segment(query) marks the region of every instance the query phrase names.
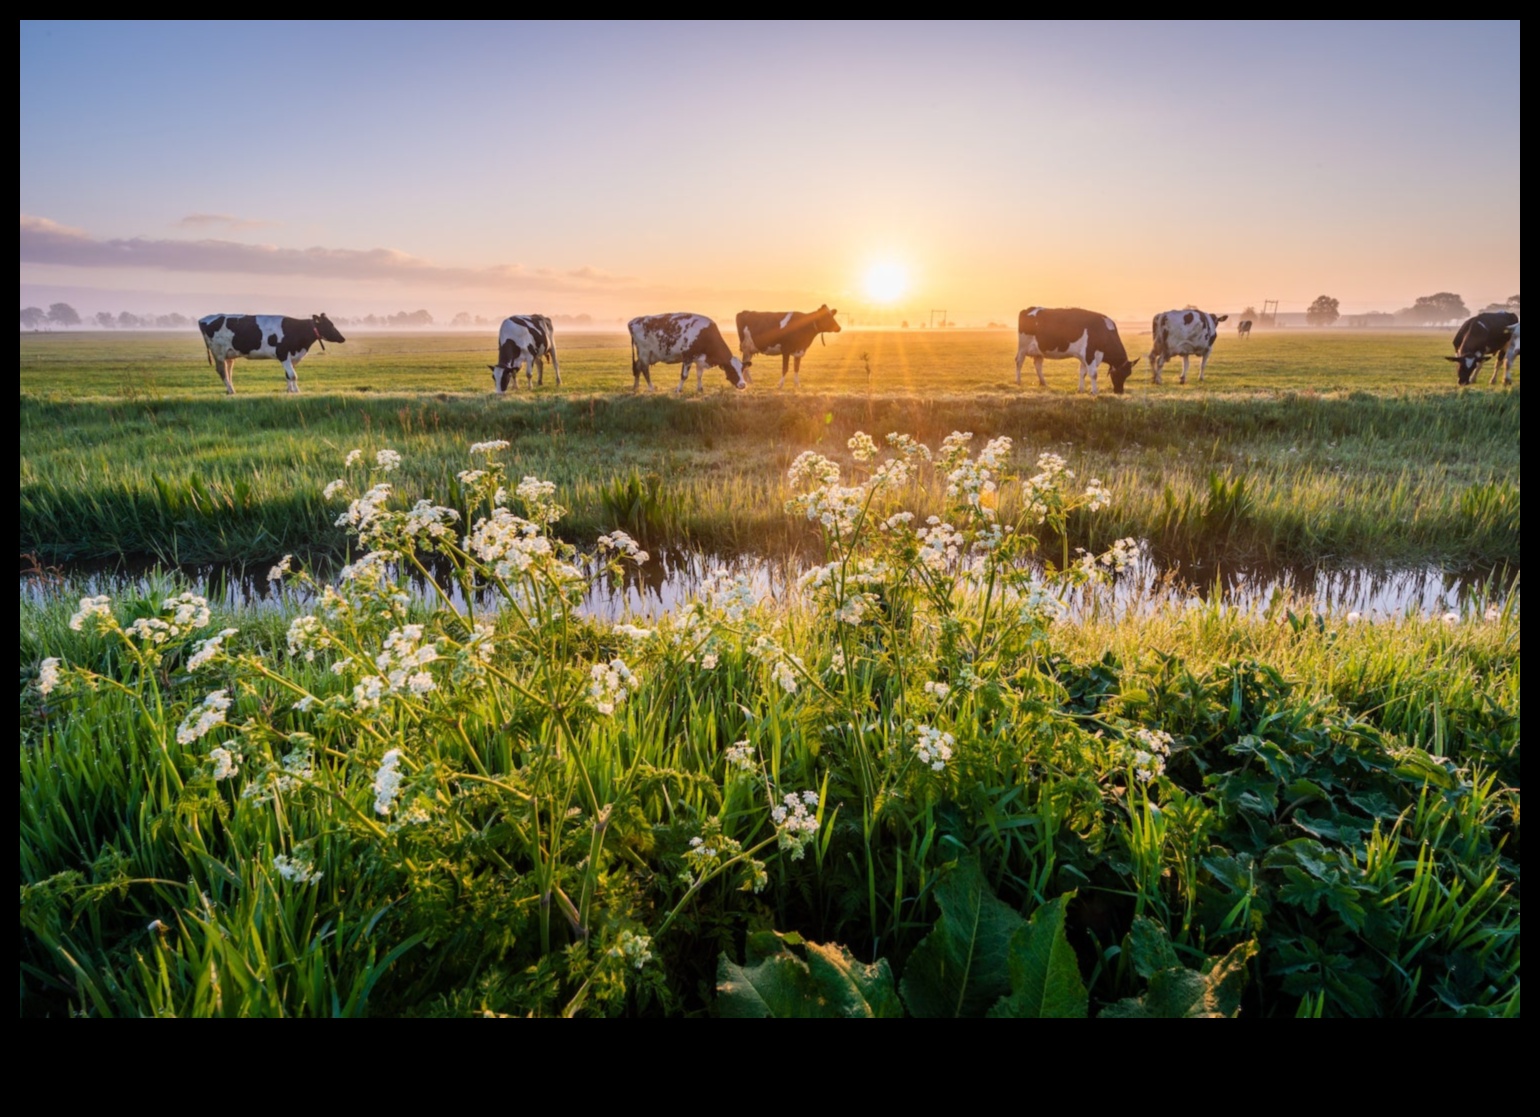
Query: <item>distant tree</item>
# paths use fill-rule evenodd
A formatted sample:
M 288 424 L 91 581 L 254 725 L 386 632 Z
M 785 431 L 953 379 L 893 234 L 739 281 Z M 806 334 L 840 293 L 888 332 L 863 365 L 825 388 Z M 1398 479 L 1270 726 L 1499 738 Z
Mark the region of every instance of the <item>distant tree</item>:
M 119 327 L 126 329 L 136 328 L 141 325 L 141 319 L 130 312 L 124 311 L 119 313 L 116 320 Z
M 1306 318 L 1309 325 L 1316 326 L 1329 326 L 1338 320 L 1340 316 L 1338 299 L 1325 295 L 1321 295 L 1316 298 L 1306 310 Z
M 49 322 L 65 327 L 80 325 L 82 320 L 77 311 L 67 303 L 60 302 L 51 304 L 47 315 Z
M 47 313 L 40 307 L 32 306 L 19 309 L 20 325 L 26 328 L 35 330 L 42 326 L 47 320 Z
M 110 312 L 103 311 L 97 312 L 94 317 L 97 324 L 102 328 L 113 328 L 116 324 L 116 320 Z
M 1519 293 L 1509 297 L 1507 301 L 1507 308 L 1516 314 L 1520 314 L 1520 298 Z
M 1254 305 L 1248 305 L 1240 313 L 1239 318 L 1242 320 L 1249 320 L 1254 322 L 1260 317 Z
M 368 327 L 373 327 L 381 324 L 380 319 L 375 315 L 371 313 L 363 317 L 362 324 Z
M 192 325 L 192 319 L 178 312 L 173 312 L 167 315 L 157 316 L 156 323 L 157 327 L 179 329 Z
M 431 326 L 434 320 L 430 312 L 425 309 L 420 309 L 412 312 L 403 311 L 390 315 L 388 320 L 390 325 L 404 327 L 422 327 Z
M 469 312 L 462 311 L 455 314 L 450 325 L 457 327 L 467 327 L 472 325 L 473 319 Z
M 1471 314 L 1460 295 L 1450 292 L 1441 292 L 1417 298 L 1413 306 L 1400 312 L 1400 316 L 1406 320 L 1420 324 L 1436 324 L 1467 317 Z

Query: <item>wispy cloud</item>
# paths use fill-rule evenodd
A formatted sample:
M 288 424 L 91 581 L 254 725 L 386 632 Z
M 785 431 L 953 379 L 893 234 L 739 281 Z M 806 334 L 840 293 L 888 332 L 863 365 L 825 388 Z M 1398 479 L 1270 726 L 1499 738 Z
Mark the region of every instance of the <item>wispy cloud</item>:
M 227 214 L 216 214 L 197 213 L 188 215 L 173 223 L 173 227 L 194 229 L 219 228 L 234 230 L 265 228 L 277 226 L 278 222 L 242 218 Z
M 390 248 L 358 249 L 315 247 L 297 249 L 210 239 L 95 238 L 84 230 L 68 227 L 43 217 L 20 214 L 20 263 L 87 268 L 140 268 L 175 272 L 297 276 L 326 279 L 379 280 L 447 287 L 487 288 L 492 287 L 575 293 L 619 290 L 636 284 L 635 277 L 617 276 L 588 267 L 559 272 L 529 269 L 517 264 L 499 264 L 479 268 L 443 266 Z

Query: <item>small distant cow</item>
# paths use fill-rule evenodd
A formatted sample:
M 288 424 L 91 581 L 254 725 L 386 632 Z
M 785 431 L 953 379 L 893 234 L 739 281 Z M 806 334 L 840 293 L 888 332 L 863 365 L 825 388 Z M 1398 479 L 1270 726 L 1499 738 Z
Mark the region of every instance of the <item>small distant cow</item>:
M 544 359 L 549 355 L 558 387 L 562 383 L 558 360 L 554 345 L 554 329 L 550 318 L 544 315 L 513 315 L 505 319 L 500 328 L 498 363 L 489 367 L 496 391 L 503 394 L 511 387 L 517 390 L 517 379 L 520 369 L 524 371 L 527 386 L 532 388 L 537 380 L 542 387 Z
M 800 387 L 800 362 L 815 338 L 824 333 L 841 332 L 841 327 L 835 319 L 836 311 L 823 304 L 818 310 L 808 313 L 792 311 L 774 312 L 742 311 L 736 315 L 736 326 L 745 373 L 751 367 L 753 357 L 758 354 L 782 356 L 783 368 L 779 387 L 784 387 L 784 380 L 790 364 L 795 386 Z
M 1042 371 L 1044 359 L 1076 358 L 1080 364 L 1077 391 L 1083 391 L 1089 373 L 1091 394 L 1097 394 L 1097 376 L 1099 365 L 1106 363 L 1115 393 L 1120 395 L 1138 357 L 1130 362 L 1114 321 L 1102 314 L 1077 308 L 1057 309 L 1031 307 L 1020 312 L 1018 322 L 1018 351 L 1016 355 L 1016 383 L 1020 385 L 1023 362 L 1028 357 L 1032 358 L 1040 385 L 1047 387 Z
M 1191 355 L 1200 356 L 1199 382 L 1203 380 L 1207 362 L 1218 333 L 1218 323 L 1227 319 L 1227 315 L 1215 315 L 1194 309 L 1166 311 L 1155 315 L 1152 321 L 1153 346 L 1150 356 L 1154 384 L 1162 384 L 1162 369 L 1171 358 L 1180 356 L 1182 361 L 1181 384 L 1186 384 Z
M 634 390 L 638 390 L 644 377 L 650 390 L 655 390 L 648 371 L 653 363 L 681 363 L 681 379 L 677 391 L 682 394 L 692 363 L 696 368 L 698 391 L 704 392 L 703 375 L 705 367 L 722 367 L 729 383 L 741 390 L 747 387 L 742 361 L 733 355 L 715 322 L 704 315 L 689 313 L 668 313 L 635 318 L 628 323 L 633 357 Z
M 1249 338 L 1254 322 L 1250 319 L 1242 319 L 1237 326 L 1237 333 L 1240 338 Z
M 272 315 L 209 315 L 200 319 L 198 325 L 204 339 L 209 362 L 219 370 L 226 385 L 227 394 L 235 394 L 232 372 L 234 360 L 239 357 L 251 359 L 278 359 L 286 373 L 288 393 L 299 392 L 295 367 L 304 357 L 312 345 L 320 343 L 323 351 L 325 340 L 340 344 L 346 340 L 323 312 L 307 319 Z
M 1513 361 L 1519 356 L 1519 317 L 1511 312 L 1488 312 L 1466 319 L 1452 341 L 1457 356 L 1444 358 L 1457 364 L 1458 384 L 1465 385 L 1473 383 L 1480 367 L 1487 359 L 1495 358 L 1496 362 L 1490 382 L 1495 384 L 1499 370 L 1504 371 L 1504 385 L 1512 384 L 1511 371 Z

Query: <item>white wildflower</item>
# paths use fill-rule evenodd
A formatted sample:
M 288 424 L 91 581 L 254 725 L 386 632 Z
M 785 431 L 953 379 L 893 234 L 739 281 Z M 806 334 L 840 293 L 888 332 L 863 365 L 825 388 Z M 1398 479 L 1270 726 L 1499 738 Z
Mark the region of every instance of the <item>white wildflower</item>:
M 363 453 L 361 449 L 353 449 L 346 455 L 344 463 L 345 468 L 351 467 L 360 461 Z
M 468 487 L 474 485 L 488 475 L 485 470 L 464 470 L 457 473 L 457 478 L 463 486 Z
M 935 681 L 926 681 L 923 685 L 924 692 L 932 696 L 939 702 L 944 701 L 950 692 L 950 686 L 946 683 Z
M 639 971 L 654 957 L 651 951 L 652 940 L 649 936 L 636 934 L 629 930 L 624 930 L 608 952 L 610 956 L 622 959 Z
M 330 500 L 345 490 L 347 484 L 345 480 L 341 479 L 335 479 L 327 484 L 323 490 L 323 499 Z
M 726 750 L 724 755 L 728 765 L 740 771 L 752 771 L 755 766 L 755 751 L 746 738 L 737 742 Z
M 1451 625 L 1459 623 L 1461 618 L 1458 612 L 1452 610 L 1444 613 L 1441 619 L 1447 624 Z
M 272 863 L 282 879 L 299 884 L 315 883 L 321 879 L 323 872 L 316 870 L 313 863 L 310 859 L 298 856 L 291 857 L 284 854 L 277 854 Z
M 376 464 L 383 472 L 390 472 L 399 468 L 402 462 L 402 457 L 400 453 L 391 449 L 382 449 L 376 453 Z
M 909 435 L 891 432 L 886 437 L 887 443 L 902 454 L 908 459 L 931 460 L 932 456 L 930 449 L 923 444 L 918 442 Z
M 614 626 L 612 631 L 616 634 L 637 642 L 645 641 L 653 635 L 653 630 L 622 623 Z
M 511 443 L 506 440 L 490 440 L 471 444 L 469 450 L 470 454 L 489 454 L 510 448 Z
M 355 708 L 362 710 L 374 709 L 379 707 L 382 695 L 386 692 L 386 681 L 377 676 L 370 675 L 355 686 L 352 695 L 352 701 Z
M 226 712 L 232 703 L 226 690 L 221 689 L 212 692 L 205 697 L 200 705 L 193 707 L 184 718 L 176 733 L 177 741 L 181 744 L 189 744 L 201 738 L 226 719 Z
M 269 570 L 266 580 L 271 583 L 281 581 L 291 570 L 292 555 L 286 553 L 280 561 Z
M 782 803 L 771 807 L 771 817 L 777 829 L 780 849 L 791 851 L 791 860 L 800 860 L 803 856 L 807 845 L 816 837 L 820 825 L 817 817 L 818 795 L 810 790 L 799 794 L 789 793 L 784 796 Z
M 210 749 L 209 758 L 213 765 L 211 774 L 214 781 L 221 781 L 232 778 L 238 773 L 240 764 L 238 760 L 231 751 L 221 747 Z
M 40 694 L 46 698 L 57 686 L 60 680 L 60 660 L 55 657 L 44 658 L 39 667 L 36 686 Z
M 385 753 L 380 766 L 375 773 L 372 786 L 375 793 L 374 810 L 381 815 L 388 815 L 392 809 L 399 793 L 402 780 L 402 774 L 399 769 L 403 753 L 398 749 L 391 749 Z
M 648 560 L 650 556 L 633 538 L 623 531 L 618 530 L 599 537 L 597 541 L 600 550 L 615 551 L 619 557 L 628 558 L 640 565 Z
M 701 657 L 700 663 L 703 669 L 707 670 L 711 670 L 715 668 L 719 661 L 717 654 L 713 653 L 708 653 Z
M 1490 606 L 1485 610 L 1484 619 L 1488 622 L 1495 622 L 1501 619 L 1502 613 L 1496 606 Z
M 839 466 L 813 451 L 803 451 L 793 462 L 787 473 L 788 484 L 795 490 L 807 485 L 828 486 L 837 484 L 840 476 Z
M 288 653 L 291 657 L 301 655 L 308 661 L 314 661 L 316 652 L 325 646 L 328 634 L 320 618 L 312 615 L 303 615 L 295 619 L 289 626 L 286 639 Z
M 939 772 L 944 770 L 948 761 L 952 758 L 955 739 L 952 734 L 922 724 L 915 729 L 919 740 L 913 747 L 913 752 L 920 760 L 934 771 Z
M 238 630 L 234 628 L 225 628 L 215 635 L 200 642 L 194 646 L 193 653 L 187 662 L 186 669 L 190 672 L 197 671 L 210 662 L 221 650 L 222 642 L 229 637 L 237 634 Z
M 70 617 L 69 626 L 73 631 L 81 631 L 89 618 L 103 618 L 106 623 L 100 620 L 96 623 L 96 630 L 100 631 L 109 626 L 112 620 L 111 606 L 109 597 L 105 595 L 99 595 L 92 597 L 82 597 L 79 601 L 78 611 Z
M 864 462 L 869 461 L 876 456 L 878 449 L 873 439 L 863 432 L 857 431 L 846 443 L 856 461 Z
M 1161 730 L 1153 730 L 1141 727 L 1133 731 L 1132 761 L 1136 777 L 1141 783 L 1148 784 L 1164 772 L 1173 741 L 1171 735 Z
M 606 664 L 594 664 L 590 670 L 589 698 L 597 711 L 604 716 L 611 716 L 619 704 L 623 703 L 640 682 L 622 659 L 616 658 Z

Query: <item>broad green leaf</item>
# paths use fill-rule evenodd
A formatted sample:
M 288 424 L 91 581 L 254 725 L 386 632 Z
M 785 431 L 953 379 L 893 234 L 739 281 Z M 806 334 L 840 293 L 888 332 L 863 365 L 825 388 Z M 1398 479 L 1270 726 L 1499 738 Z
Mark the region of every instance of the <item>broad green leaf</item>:
M 1065 935 L 1064 926 L 1066 904 L 1076 893 L 1070 892 L 1040 907 L 1026 926 L 1019 928 L 1010 941 L 1008 959 L 1012 990 L 1010 995 L 1001 999 L 990 1011 L 990 1017 L 1084 1019 L 1088 1014 L 1088 994 L 1080 974 L 1075 954 Z
M 1189 970 L 1178 967 L 1161 970 L 1150 977 L 1149 989 L 1143 997 L 1123 1000 L 1107 1007 L 1099 1014 L 1103 1018 L 1234 1018 L 1239 1012 L 1241 995 L 1247 978 L 1246 962 L 1257 952 L 1256 942 L 1248 941 L 1237 946 L 1224 956 L 1209 958 L 1202 970 Z
M 1137 917 L 1133 921 L 1128 940 L 1127 947 L 1130 960 L 1136 972 L 1142 977 L 1148 980 L 1161 971 L 1180 967 L 1180 962 L 1165 929 L 1157 922 L 1146 917 Z
M 746 947 L 747 963 L 739 967 L 723 953 L 718 964 L 718 1012 L 724 1018 L 895 1018 L 903 1015 L 888 963 L 884 959 L 870 965 L 857 962 L 843 946 L 810 943 L 793 933 L 758 932 L 750 935 Z M 795 946 L 807 951 L 806 961 L 795 952 Z
M 1024 924 L 1020 916 L 990 892 L 975 856 L 966 857 L 938 882 L 935 895 L 941 915 L 931 933 L 915 948 L 906 966 L 901 985 L 905 1006 L 917 1017 L 982 1017 L 1009 988 L 1007 953 L 1012 935 Z

